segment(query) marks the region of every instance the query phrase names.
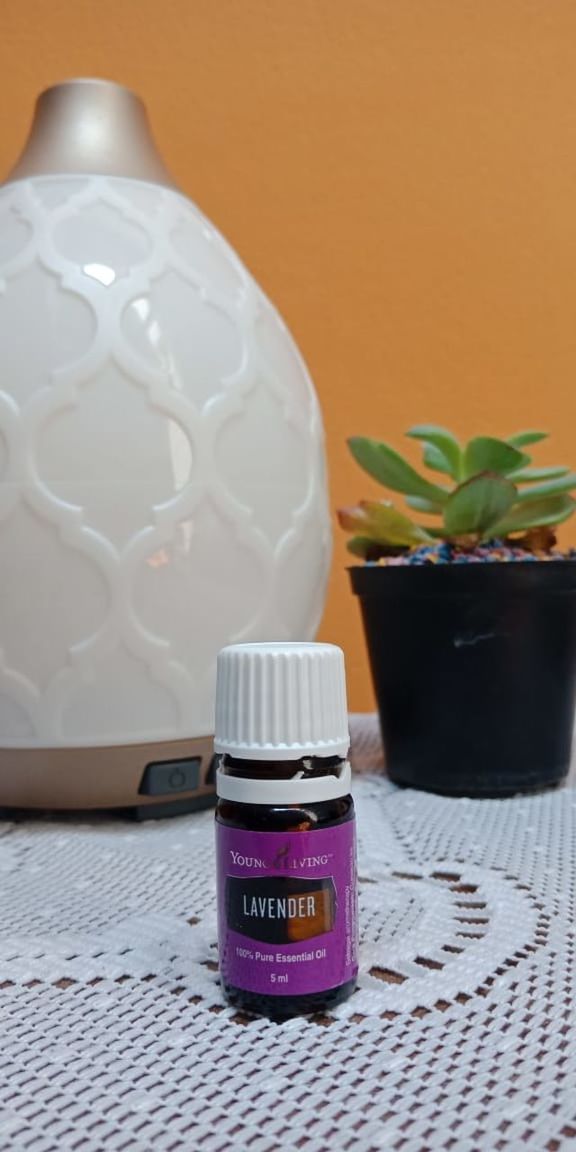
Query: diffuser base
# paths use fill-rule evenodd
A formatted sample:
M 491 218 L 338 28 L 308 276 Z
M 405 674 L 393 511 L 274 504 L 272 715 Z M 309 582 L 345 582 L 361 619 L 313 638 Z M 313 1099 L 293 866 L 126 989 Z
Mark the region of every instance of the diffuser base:
M 215 776 L 212 736 L 171 741 L 99 747 L 27 748 L 0 748 L 0 808 L 24 809 L 79 810 L 121 808 L 135 809 L 138 818 L 164 816 L 206 807 L 215 802 Z

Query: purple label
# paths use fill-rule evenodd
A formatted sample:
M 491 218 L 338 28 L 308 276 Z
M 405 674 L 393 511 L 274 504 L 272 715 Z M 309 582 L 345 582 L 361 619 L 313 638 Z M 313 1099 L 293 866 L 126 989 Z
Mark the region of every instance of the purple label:
M 327 829 L 286 833 L 244 831 L 216 822 L 220 970 L 225 983 L 247 991 L 271 995 L 297 995 L 330 990 L 356 977 L 357 971 L 357 893 L 355 824 L 353 820 Z

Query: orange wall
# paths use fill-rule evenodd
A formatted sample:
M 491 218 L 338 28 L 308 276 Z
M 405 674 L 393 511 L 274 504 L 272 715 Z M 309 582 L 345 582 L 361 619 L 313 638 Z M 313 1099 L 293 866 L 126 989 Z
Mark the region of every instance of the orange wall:
M 177 181 L 223 230 L 281 309 L 304 352 L 316 382 L 326 418 L 333 504 L 349 502 L 370 489 L 346 454 L 345 436 L 368 431 L 397 441 L 403 429 L 418 419 L 449 423 L 463 434 L 512 431 L 518 424 L 549 427 L 555 438 L 551 454 L 544 446 L 540 460 L 576 464 L 576 2 L 570 0 L 53 0 L 2 0 L 0 7 L 0 170 L 12 164 L 25 134 L 37 90 L 72 75 L 103 75 L 134 87 L 145 97 L 164 156 Z M 344 546 L 338 538 L 329 603 L 322 632 L 347 650 L 352 707 L 372 705 L 357 606 L 347 589 Z

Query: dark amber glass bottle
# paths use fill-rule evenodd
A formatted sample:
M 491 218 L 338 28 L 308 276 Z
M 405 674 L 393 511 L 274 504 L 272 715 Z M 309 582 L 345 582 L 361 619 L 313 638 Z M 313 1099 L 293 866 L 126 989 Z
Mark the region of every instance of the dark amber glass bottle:
M 217 777 L 218 804 L 216 814 L 220 972 L 223 990 L 230 1004 L 276 1018 L 328 1010 L 353 992 L 357 974 L 357 909 L 354 805 L 350 793 L 350 766 L 346 758 L 348 740 L 341 650 L 325 645 L 236 645 L 224 650 L 219 657 L 217 702 L 216 747 L 221 754 Z

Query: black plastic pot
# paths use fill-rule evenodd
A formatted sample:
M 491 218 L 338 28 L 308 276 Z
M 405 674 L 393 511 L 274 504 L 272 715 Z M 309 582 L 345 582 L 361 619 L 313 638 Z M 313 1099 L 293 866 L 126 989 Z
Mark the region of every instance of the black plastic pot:
M 553 785 L 566 777 L 570 762 L 576 682 L 576 560 L 559 561 L 425 566 L 360 566 L 349 569 L 353 589 L 360 600 L 386 755 L 387 773 L 398 784 L 454 795 L 501 796 Z

